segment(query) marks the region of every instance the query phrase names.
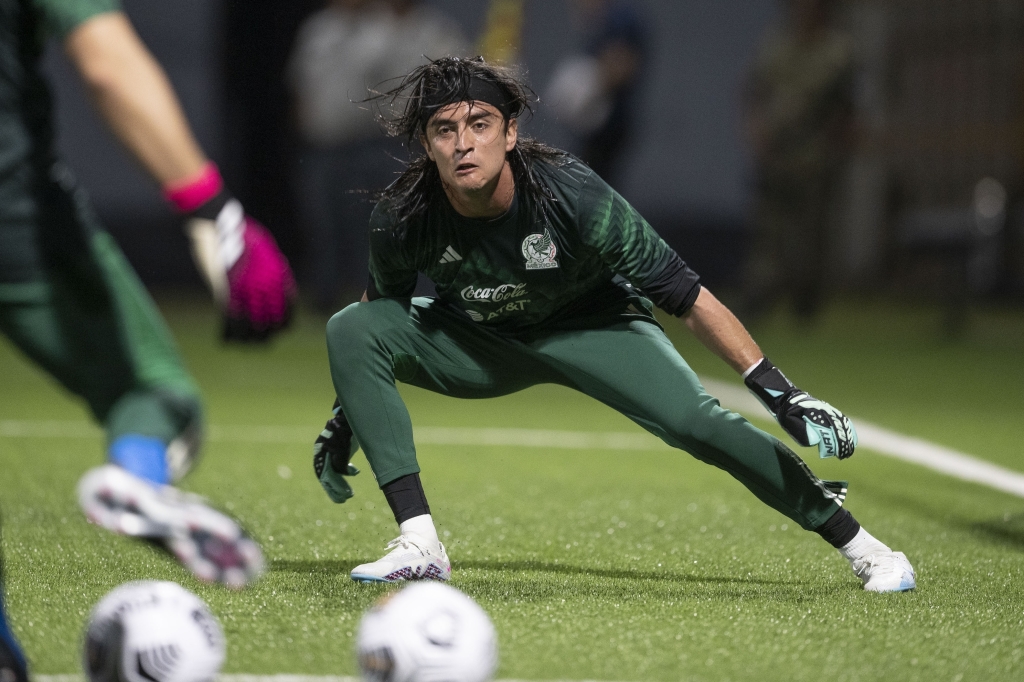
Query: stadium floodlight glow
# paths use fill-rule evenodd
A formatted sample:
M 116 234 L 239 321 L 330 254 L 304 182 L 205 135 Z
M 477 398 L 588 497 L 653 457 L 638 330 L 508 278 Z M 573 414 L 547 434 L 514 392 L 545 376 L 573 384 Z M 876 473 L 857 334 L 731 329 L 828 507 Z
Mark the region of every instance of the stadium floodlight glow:
M 209 682 L 217 675 L 225 659 L 225 640 L 219 623 L 201 599 L 176 583 L 164 581 L 138 581 L 124 584 L 107 594 L 93 609 L 86 632 L 84 652 L 84 667 L 90 682 Z
M 497 649 L 495 629 L 486 612 L 472 599 L 455 588 L 433 581 L 416 582 L 385 598 L 363 616 L 357 636 L 357 655 L 363 679 L 369 682 L 485 682 L 491 679 L 497 667 Z

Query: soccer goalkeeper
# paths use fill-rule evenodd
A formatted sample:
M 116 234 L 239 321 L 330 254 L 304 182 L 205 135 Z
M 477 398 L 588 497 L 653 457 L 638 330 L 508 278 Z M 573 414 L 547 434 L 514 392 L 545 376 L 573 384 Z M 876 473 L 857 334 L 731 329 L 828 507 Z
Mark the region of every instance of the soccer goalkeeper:
M 652 313 L 654 304 L 681 319 L 703 344 L 732 367 L 801 446 L 817 445 L 821 456 L 850 457 L 857 443 L 853 426 L 841 412 L 797 389 L 762 353 L 737 319 L 700 282 L 698 277 L 626 201 L 583 164 L 564 153 L 518 135 L 517 121 L 530 107 L 527 87 L 511 72 L 476 60 L 444 58 L 419 68 L 380 98 L 393 115 L 384 118 L 392 133 L 421 143 L 425 151 L 384 194 L 371 219 L 369 286 L 365 298 L 334 316 L 326 327 L 330 367 L 339 403 L 314 448 L 314 469 L 328 493 L 338 503 L 352 494 L 344 476 L 356 473 L 348 458 L 361 445 L 402 531 L 384 558 L 352 569 L 354 580 L 449 579 L 451 566 L 436 533 L 420 479 L 409 415 L 394 383 L 401 381 L 449 396 L 479 399 L 511 393 L 539 383 L 556 383 L 577 389 L 615 408 L 668 443 L 726 471 L 767 504 L 837 548 L 870 592 L 904 591 L 915 587 L 915 573 L 905 557 L 869 535 L 841 505 L 841 493 L 816 477 L 789 447 L 718 404 L 672 345 Z M 420 271 L 435 282 L 438 298 L 411 298 Z
M 169 200 L 186 218 L 198 265 L 224 312 L 224 334 L 228 340 L 263 340 L 286 324 L 295 288 L 290 268 L 268 231 L 244 213 L 194 139 L 170 83 L 114 0 L 0 0 L 0 329 L 18 347 L 68 389 L 83 398 L 107 432 L 109 464 L 89 472 L 79 484 L 79 500 L 90 519 L 116 532 L 145 538 L 163 546 L 199 578 L 240 587 L 261 572 L 261 550 L 232 519 L 170 487 L 191 465 L 201 436 L 202 412 L 197 390 L 153 304 L 110 236 L 102 230 L 71 173 L 54 154 L 51 98 L 39 64 L 47 36 L 57 36 L 111 129 L 164 191 Z M 6 626 L 0 600 L 0 672 L 25 667 Z

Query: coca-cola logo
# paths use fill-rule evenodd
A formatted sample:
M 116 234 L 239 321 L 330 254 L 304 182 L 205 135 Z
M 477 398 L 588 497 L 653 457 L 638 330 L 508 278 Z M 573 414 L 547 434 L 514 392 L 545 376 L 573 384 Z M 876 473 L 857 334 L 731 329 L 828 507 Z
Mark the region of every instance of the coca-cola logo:
M 478 288 L 471 285 L 461 291 L 461 295 L 464 300 L 469 301 L 488 302 L 497 303 L 521 297 L 527 293 L 526 288 L 526 284 L 505 284 L 494 287 L 488 287 Z

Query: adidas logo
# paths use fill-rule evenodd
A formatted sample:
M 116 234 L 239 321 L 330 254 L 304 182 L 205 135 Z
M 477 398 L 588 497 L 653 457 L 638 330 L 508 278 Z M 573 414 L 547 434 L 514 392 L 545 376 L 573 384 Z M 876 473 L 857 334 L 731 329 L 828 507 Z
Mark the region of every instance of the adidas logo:
M 821 482 L 827 493 L 833 496 L 838 506 L 843 506 L 848 492 L 848 481 L 838 481 L 822 480 Z
M 449 245 L 446 250 L 439 262 L 441 264 L 446 264 L 455 262 L 463 260 L 461 256 Z

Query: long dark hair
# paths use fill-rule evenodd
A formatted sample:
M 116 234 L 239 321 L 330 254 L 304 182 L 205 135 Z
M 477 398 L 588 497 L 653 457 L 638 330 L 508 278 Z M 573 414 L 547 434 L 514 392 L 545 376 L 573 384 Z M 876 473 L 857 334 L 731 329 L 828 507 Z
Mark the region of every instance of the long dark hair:
M 510 68 L 487 64 L 482 57 L 472 58 L 444 57 L 420 66 L 407 75 L 378 87 L 397 81 L 391 88 L 372 90 L 367 100 L 376 105 L 378 122 L 390 136 L 405 139 L 411 150 L 425 130 L 427 121 L 438 110 L 452 103 L 473 100 L 469 93 L 472 80 L 479 79 L 495 85 L 504 97 L 508 114 L 504 123 L 531 115 L 537 98 L 520 73 Z M 405 170 L 394 183 L 377 194 L 376 199 L 387 204 L 389 210 L 396 215 L 395 228 L 403 232 L 409 221 L 426 211 L 432 197 L 444 189 L 436 164 L 424 154 L 418 154 L 410 160 Z M 551 191 L 536 175 L 533 164 L 538 161 L 560 166 L 570 158 L 568 154 L 525 136 L 520 136 L 515 147 L 507 156 L 517 190 L 528 199 L 539 221 L 546 222 L 554 197 Z

